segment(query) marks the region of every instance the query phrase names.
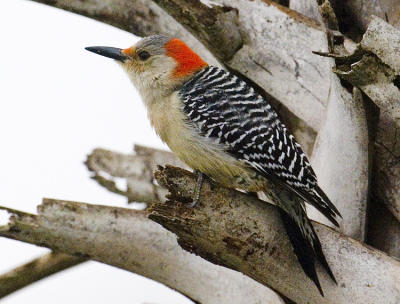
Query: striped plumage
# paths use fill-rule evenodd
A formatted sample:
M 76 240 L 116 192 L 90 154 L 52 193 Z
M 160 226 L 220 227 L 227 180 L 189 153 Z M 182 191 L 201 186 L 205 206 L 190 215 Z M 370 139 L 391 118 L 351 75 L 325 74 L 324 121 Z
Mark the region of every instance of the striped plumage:
M 201 135 L 221 145 L 226 152 L 245 163 L 261 175 L 278 183 L 290 191 L 295 193 L 303 200 L 313 205 L 336 225 L 335 216 L 340 215 L 338 211 L 318 186 L 316 176 L 300 146 L 281 121 L 275 111 L 262 95 L 246 82 L 233 74 L 216 67 L 209 66 L 196 73 L 191 79 L 183 84 L 179 91 L 179 95 L 183 102 L 183 111 L 186 115 L 188 121 Z M 319 259 L 333 279 L 333 275 L 323 255 L 320 243 L 306 215 L 301 202 L 296 206 L 279 206 L 285 211 L 282 215 L 297 256 L 304 270 L 322 292 L 315 270 L 314 261 L 315 257 Z M 298 227 L 296 230 L 293 224 Z
M 89 51 L 117 60 L 128 74 L 131 80 L 139 92 L 146 107 L 150 121 L 156 132 L 177 156 L 190 167 L 207 175 L 226 187 L 237 188 L 250 192 L 264 191 L 274 203 L 280 207 L 280 212 L 295 253 L 304 271 L 314 282 L 322 295 L 322 291 L 315 269 L 315 260 L 319 261 L 335 282 L 335 279 L 323 254 L 319 240 L 305 212 L 304 202 L 312 204 L 337 226 L 335 217 L 341 215 L 318 186 L 316 177 L 303 151 L 268 102 L 264 91 L 244 77 L 238 77 L 217 67 L 211 67 L 183 42 L 161 34 L 144 38 L 130 48 L 122 49 L 107 47 L 88 47 Z M 272 187 L 276 187 L 275 191 L 267 191 Z M 195 193 L 199 194 L 200 184 Z M 199 198 L 195 195 L 194 203 Z

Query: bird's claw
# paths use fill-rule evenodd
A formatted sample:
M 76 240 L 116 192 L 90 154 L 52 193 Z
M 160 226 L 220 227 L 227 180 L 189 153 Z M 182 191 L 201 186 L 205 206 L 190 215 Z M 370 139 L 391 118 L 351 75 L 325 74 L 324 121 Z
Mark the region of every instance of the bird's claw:
M 197 176 L 197 181 L 196 186 L 194 190 L 194 195 L 192 203 L 188 204 L 190 208 L 194 208 L 197 204 L 198 203 L 200 198 L 200 194 L 204 178 L 204 174 L 202 172 L 195 170 L 195 172 Z

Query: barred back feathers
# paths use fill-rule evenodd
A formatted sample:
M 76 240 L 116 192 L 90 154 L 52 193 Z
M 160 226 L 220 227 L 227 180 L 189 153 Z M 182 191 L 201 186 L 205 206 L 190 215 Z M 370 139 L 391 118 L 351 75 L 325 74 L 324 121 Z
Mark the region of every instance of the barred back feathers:
M 276 112 L 269 103 L 246 82 L 233 74 L 216 67 L 209 66 L 198 72 L 180 88 L 179 95 L 183 102 L 183 111 L 186 115 L 188 122 L 203 136 L 221 145 L 226 152 L 242 162 L 266 178 L 275 181 L 291 192 L 296 194 L 299 198 L 314 206 L 336 225 L 338 225 L 335 216 L 341 216 L 339 212 L 319 187 L 315 174 L 305 154 L 295 139 L 280 120 Z M 280 206 L 284 212 L 282 216 L 283 220 L 296 254 L 305 272 L 315 283 L 322 295 L 322 290 L 315 269 L 315 259 L 319 260 L 335 282 L 335 279 L 323 254 L 319 240 L 300 202 L 298 206 Z
M 138 90 L 146 106 L 151 123 L 160 137 L 180 159 L 194 169 L 204 173 L 223 185 L 252 192 L 265 191 L 271 184 L 279 189 L 277 196 L 290 194 L 291 200 L 277 198 L 276 202 L 281 209 L 281 216 L 295 253 L 306 275 L 312 279 L 322 294 L 322 290 L 315 268 L 315 261 L 319 261 L 335 282 L 335 279 L 323 254 L 320 243 L 311 223 L 307 217 L 304 207 L 304 202 L 310 203 L 337 226 L 336 217 L 341 215 L 318 186 L 316 177 L 306 156 L 297 142 L 280 120 L 276 112 L 264 97 L 264 92 L 248 79 L 238 77 L 219 68 L 209 66 L 192 50 L 183 41 L 163 35 L 153 35 L 142 39 L 132 47 L 123 50 L 109 47 L 89 47 L 89 51 L 117 60 L 128 74 L 133 83 Z

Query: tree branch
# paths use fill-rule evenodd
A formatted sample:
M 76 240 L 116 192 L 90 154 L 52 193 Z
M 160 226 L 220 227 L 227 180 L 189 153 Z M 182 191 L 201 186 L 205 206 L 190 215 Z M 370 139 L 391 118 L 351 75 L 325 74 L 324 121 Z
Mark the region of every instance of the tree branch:
M 86 258 L 72 256 L 62 253 L 51 252 L 39 258 L 35 259 L 4 274 L 0 275 L 0 299 L 31 284 L 58 272 L 74 266 L 86 261 Z
M 184 40 L 202 56 L 209 63 L 215 65 L 220 65 L 215 58 L 203 45 L 178 23 L 158 6 L 149 0 L 118 0 L 106 1 L 96 0 L 92 1 L 70 0 L 32 0 L 34 1 L 62 9 L 88 17 L 109 24 L 138 36 L 147 36 L 158 33 L 168 33 L 173 36 Z
M 243 303 L 259 303 L 267 301 L 272 304 L 283 303 L 275 293 L 258 283 L 234 271 L 214 265 L 181 249 L 177 243 L 174 235 L 164 229 L 159 225 L 147 219 L 147 212 L 120 208 L 54 200 L 45 198 L 43 202 L 38 208 L 38 215 L 27 214 L 14 210 L 8 209 L 12 215 L 8 225 L 0 227 L 0 235 L 6 237 L 46 247 L 82 258 L 91 259 L 105 263 L 148 277 L 164 284 L 201 303 L 232 303 L 232 297 Z
M 327 48 L 324 30 L 316 22 L 271 1 L 251 1 L 237 0 L 229 2 L 229 6 L 237 10 L 237 24 L 233 30 L 239 32 L 242 38 L 241 48 L 232 48 L 234 52 L 222 57 L 217 55 L 218 51 L 214 44 L 216 38 L 214 28 L 207 26 L 207 19 L 194 17 L 189 25 L 186 17 L 180 13 L 190 11 L 194 2 L 203 10 L 207 12 L 211 9 L 199 1 L 185 0 L 175 0 L 171 1 L 153 0 L 196 36 L 226 65 L 232 69 L 240 72 L 257 83 L 287 107 L 293 113 L 307 122 L 314 130 L 318 130 L 326 103 L 329 87 L 323 79 L 328 79 L 330 71 L 328 62 L 312 55 L 312 50 L 323 50 Z M 233 29 L 229 23 L 220 23 L 222 29 L 217 32 L 229 33 Z M 229 40 L 225 40 L 218 42 L 218 48 Z M 197 31 L 198 26 L 204 29 L 205 33 Z M 225 1 L 215 1 L 223 6 Z M 213 6 L 212 10 L 221 9 Z M 299 48 L 303 52 L 298 52 Z
M 339 282 L 339 286 L 334 285 L 323 271 L 318 268 L 326 297 L 321 298 L 311 281 L 305 277 L 294 255 L 275 207 L 243 193 L 223 188 L 206 180 L 202 191 L 200 204 L 194 210 L 182 205 L 191 198 L 196 182 L 194 174 L 175 168 L 166 168 L 157 173 L 158 184 L 168 187 L 171 192 L 168 203 L 155 203 L 151 210 L 150 217 L 177 234 L 179 244 L 213 262 L 240 271 L 264 284 L 268 284 L 296 302 L 321 303 L 376 303 L 384 297 L 387 303 L 396 303 L 400 296 L 398 285 L 400 281 L 400 263 L 381 253 L 343 236 L 320 224 L 314 225 L 320 237 L 328 260 Z M 126 209 L 52 200 L 46 199 L 40 207 L 38 216 L 13 212 L 9 225 L 0 229 L 0 235 L 36 244 L 79 256 L 96 260 L 147 276 L 163 283 L 203 303 L 231 303 L 232 298 L 249 297 L 248 288 L 256 288 L 251 280 L 246 283 L 243 276 L 208 263 L 179 249 L 174 236 L 146 218 L 149 213 Z M 258 293 L 252 290 L 251 294 L 264 303 L 267 289 L 259 285 Z M 230 292 L 220 294 L 220 287 Z
M 340 63 L 334 70 L 340 77 L 361 89 L 381 110 L 375 145 L 374 185 L 373 191 L 380 201 L 384 202 L 395 216 L 400 220 L 400 201 L 399 197 L 400 189 L 399 183 L 400 175 L 398 163 L 400 152 L 398 144 L 400 137 L 400 132 L 397 132 L 400 126 L 400 90 L 398 82 L 400 78 L 400 62 L 396 51 L 400 46 L 400 31 L 394 28 L 379 18 L 374 17 L 355 53 L 347 56 L 339 56 L 335 58 Z
M 370 212 L 369 217 L 368 236 L 367 240 L 369 245 L 371 245 L 389 254 L 389 255 L 400 259 L 400 223 L 387 208 L 384 204 L 379 201 L 379 198 L 376 197 L 371 200 Z
M 345 234 L 359 240 L 364 240 L 366 233 L 366 214 L 369 185 L 369 139 L 366 108 L 361 91 L 357 88 L 345 88 L 337 76 L 331 73 L 329 101 L 324 122 L 319 131 L 314 148 L 311 161 L 318 178 L 318 183 L 342 214 L 343 218 L 339 220 L 340 230 Z M 327 28 L 338 30 L 338 22 L 329 1 L 318 1 L 318 8 L 321 14 L 321 18 Z M 344 40 L 334 32 L 327 32 L 327 40 L 330 50 L 335 53 L 345 52 Z M 321 213 L 311 206 L 307 206 L 309 216 L 317 221 L 328 225 L 332 225 Z M 337 63 L 334 59 L 329 59 L 331 66 L 335 67 Z
M 345 59 L 354 59 L 338 67 L 334 71 L 342 78 L 348 81 L 359 88 L 372 99 L 382 112 L 388 113 L 396 123 L 400 126 L 400 90 L 399 86 L 400 70 L 400 61 L 398 58 L 398 50 L 400 47 L 400 31 L 396 29 L 377 17 L 374 17 L 369 26 L 359 46 L 360 50 L 352 57 Z
M 374 188 L 374 195 L 381 201 L 386 204 L 387 207 L 397 219 L 400 222 L 400 151 L 400 128 L 387 114 L 383 113 L 380 116 L 375 147 L 375 152 L 377 156 L 373 171 L 375 172 L 373 180 Z
M 304 15 L 321 23 L 323 22 L 323 21 L 319 12 L 318 8 L 317 1 L 311 0 L 298 0 L 294 1 L 290 1 L 289 5 L 290 9 L 291 9 L 300 13 Z
M 123 154 L 102 149 L 95 149 L 87 158 L 85 163 L 89 171 L 95 174 L 91 177 L 104 187 L 110 191 L 127 197 L 129 202 L 140 202 L 151 203 L 154 201 L 165 201 L 166 190 L 154 184 L 154 172 L 158 164 L 162 165 L 169 164 L 185 168 L 188 167 L 177 159 L 171 152 L 163 151 L 141 146 L 135 144 L 135 150 L 136 154 Z M 119 189 L 113 179 L 124 178 L 127 185 L 126 189 Z
M 93 172 L 92 180 L 93 179 L 108 190 L 117 194 L 128 197 L 128 202 L 143 202 L 150 204 L 155 201 L 165 201 L 166 190 L 154 184 L 154 173 L 157 163 L 165 165 L 167 163 L 185 167 L 172 153 L 137 145 L 135 145 L 135 149 L 136 155 L 127 155 L 102 149 L 95 149 L 87 158 L 85 163 L 89 171 Z M 0 276 L 0 298 L 5 296 L 50 275 L 74 266 L 79 263 L 87 260 L 85 259 L 60 253 L 53 252 L 45 255 L 29 263 L 16 268 Z M 116 178 L 124 178 L 127 184 L 126 189 L 121 189 L 114 180 Z
M 320 238 L 329 263 L 338 280 L 337 287 L 323 271 L 319 271 L 325 295 L 321 297 L 312 282 L 304 275 L 293 253 L 282 224 L 276 207 L 239 192 L 222 188 L 213 183 L 206 182 L 202 191 L 200 204 L 193 209 L 189 209 L 185 205 L 191 198 L 196 181 L 194 175 L 182 170 L 168 167 L 155 174 L 158 182 L 170 190 L 169 201 L 165 204 L 154 204 L 151 208 L 150 218 L 156 221 L 178 235 L 178 242 L 184 248 L 218 264 L 240 271 L 263 284 L 270 286 L 296 302 L 307 303 L 378 303 L 383 295 L 387 303 L 396 303 L 400 297 L 398 286 L 400 279 L 400 263 L 380 252 L 371 249 L 320 224 L 314 224 Z
M 318 178 L 319 184 L 341 213 L 343 218 L 339 220 L 340 230 L 345 234 L 359 240 L 364 241 L 366 233 L 366 214 L 369 189 L 369 137 L 366 117 L 366 108 L 360 90 L 354 87 L 352 95 L 340 84 L 338 77 L 332 74 L 332 93 L 328 107 L 325 123 L 318 134 L 311 161 Z M 332 225 L 326 218 L 313 207 L 308 207 L 310 217 L 324 224 Z

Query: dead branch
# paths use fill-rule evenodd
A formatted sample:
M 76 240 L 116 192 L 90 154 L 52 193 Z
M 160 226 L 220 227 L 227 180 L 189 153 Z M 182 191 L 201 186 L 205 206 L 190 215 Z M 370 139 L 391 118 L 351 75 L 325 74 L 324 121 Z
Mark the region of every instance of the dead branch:
M 135 149 L 136 154 L 123 154 L 102 149 L 95 149 L 87 158 L 86 165 L 89 170 L 95 174 L 91 177 L 104 187 L 110 191 L 127 197 L 129 202 L 140 202 L 151 203 L 154 201 L 165 201 L 166 190 L 154 184 L 154 171 L 157 165 L 171 164 L 180 167 L 187 168 L 187 166 L 177 159 L 171 152 L 163 151 L 137 145 L 136 144 Z M 111 176 L 114 178 L 125 178 L 127 185 L 126 189 L 119 189 L 113 179 L 108 178 Z
M 199 53 L 204 58 L 210 63 L 214 65 L 219 65 L 215 58 L 203 45 L 178 23 L 158 6 L 149 0 L 115 0 L 106 2 L 99 0 L 90 1 L 70 0 L 57 0 L 53 1 L 41 0 L 34 0 L 34 1 L 66 10 L 75 13 L 106 23 L 127 31 L 138 36 L 146 36 L 158 33 L 168 33 L 185 41 Z
M 268 92 L 282 103 L 293 113 L 307 122 L 314 130 L 318 130 L 326 103 L 329 88 L 322 79 L 329 79 L 329 70 L 328 61 L 318 59 L 312 55 L 312 50 L 323 50 L 327 49 L 325 34 L 323 28 L 314 21 L 271 1 L 249 1 L 238 0 L 229 2 L 217 1 L 226 8 L 231 7 L 237 9 L 237 29 L 241 35 L 242 42 L 241 47 L 228 56 L 218 58 L 231 68 L 240 72 L 256 82 Z M 154 0 L 179 22 L 195 35 L 216 55 L 217 50 L 213 49 L 214 36 L 212 27 L 204 26 L 205 34 L 196 31 L 193 27 L 205 25 L 206 20 L 192 16 L 191 23 L 187 23 L 181 12 L 191 12 L 193 1 L 175 1 Z M 205 13 L 210 9 L 199 1 L 198 5 Z M 227 24 L 222 32 L 231 32 L 231 27 Z
M 366 109 L 361 91 L 357 88 L 353 88 L 353 93 L 343 86 L 338 77 L 332 73 L 330 81 L 330 89 L 329 102 L 324 122 L 318 134 L 314 148 L 311 161 L 318 178 L 319 184 L 342 214 L 343 218 L 339 220 L 341 232 L 358 240 L 364 240 L 366 233 L 366 215 L 369 185 L 369 139 Z M 333 30 L 338 30 L 338 22 L 329 1 L 318 1 L 318 8 L 325 26 Z M 343 39 L 338 39 L 337 33 L 327 32 L 327 41 L 332 52 L 337 53 L 346 53 Z M 331 225 L 327 219 L 314 208 L 308 207 L 310 217 L 322 223 Z M 329 59 L 331 66 L 335 67 L 337 63 L 334 59 Z
M 135 149 L 136 155 L 126 155 L 101 149 L 95 149 L 88 157 L 85 163 L 89 170 L 95 174 L 91 177 L 109 191 L 128 197 L 128 202 L 143 202 L 150 204 L 155 201 L 165 201 L 166 190 L 154 184 L 154 173 L 157 163 L 164 165 L 167 163 L 185 167 L 172 153 L 137 145 L 135 145 Z M 62 253 L 56 253 L 52 252 L 26 264 L 18 267 L 0 276 L 0 298 L 5 296 L 52 274 L 62 271 L 86 260 L 87 259 L 80 258 Z M 127 189 L 120 189 L 112 178 L 125 178 L 127 185 Z
M 228 67 L 238 71 L 254 80 L 281 102 L 291 111 L 306 121 L 315 130 L 320 130 L 314 160 L 321 185 L 342 211 L 347 210 L 342 225 L 347 233 L 363 240 L 365 233 L 365 206 L 368 188 L 368 137 L 363 99 L 358 89 L 353 90 L 353 96 L 343 87 L 335 76 L 331 76 L 332 60 L 310 55 L 313 50 L 328 52 L 328 41 L 322 26 L 268 0 L 258 1 L 237 0 L 229 2 L 218 0 L 222 7 L 208 6 L 198 1 L 180 0 L 154 0 L 205 44 L 215 56 Z M 399 45 L 387 42 L 400 38 L 396 30 L 387 26 L 383 21 L 375 18 L 371 24 L 360 45 L 360 52 L 353 56 L 336 58 L 335 72 L 368 95 L 382 110 L 381 118 L 387 115 L 389 119 L 380 118 L 384 135 L 377 135 L 377 180 L 374 184 L 374 190 L 396 216 L 399 209 L 398 180 L 397 128 L 400 119 L 399 96 L 399 61 L 393 52 Z M 146 0 L 119 0 L 109 3 L 56 0 L 51 5 L 78 12 L 129 30 L 146 33 L 154 30 L 175 33 L 197 49 L 200 43 L 187 32 L 179 33 L 182 28 L 157 6 Z M 128 179 L 128 190 L 120 189 L 105 176 L 97 173 L 94 178 L 110 190 L 128 197 L 130 201 L 160 201 L 165 197 L 165 191 L 155 184 L 150 171 L 146 168 L 121 177 Z M 378 259 L 374 252 L 366 251 L 372 263 L 359 266 L 366 274 L 355 273 L 342 278 L 345 285 L 337 295 L 335 290 L 331 294 L 333 299 L 354 302 L 363 299 L 365 286 L 360 283 L 373 280 L 371 291 L 376 287 L 385 267 L 376 270 L 378 274 L 372 273 L 370 266 Z M 291 298 L 317 300 L 303 289 L 296 293 L 294 286 L 264 278 L 265 273 L 252 269 L 255 277 L 261 282 L 288 293 Z M 233 249 L 235 257 L 242 251 L 228 241 L 223 248 L 220 241 L 218 250 L 211 246 L 211 257 L 220 262 L 220 252 L 230 257 Z M 96 168 L 98 160 L 92 159 L 91 165 L 96 173 L 111 171 L 122 161 L 112 159 Z M 365 253 L 364 248 L 355 246 L 340 266 L 351 267 L 360 260 L 354 253 L 358 247 L 360 255 Z M 398 291 L 393 284 L 394 280 L 386 283 L 380 296 L 387 293 L 391 296 L 390 300 L 399 300 Z M 165 225 L 182 225 L 177 222 L 169 223 L 173 216 L 162 213 L 158 203 L 154 208 Z M 199 252 L 209 257 L 208 242 L 193 245 Z M 304 126 L 305 142 L 313 142 L 313 133 L 308 126 Z M 234 263 L 222 256 L 223 264 L 238 269 Z M 203 47 L 200 52 L 205 55 L 216 61 Z M 329 99 L 328 112 L 325 121 L 323 115 Z M 395 134 L 386 129 L 394 122 L 397 126 L 391 129 Z M 241 267 L 249 273 L 248 264 L 244 263 Z M 296 119 L 289 113 L 289 122 Z M 165 207 L 170 211 L 176 211 L 174 207 Z M 140 29 L 134 27 L 136 23 L 142 25 Z M 139 162 L 147 162 L 146 155 Z M 188 240 L 181 243 L 188 247 Z M 139 10 L 133 5 L 139 2 Z M 337 250 L 344 248 L 333 245 Z M 297 277 L 301 283 L 304 278 Z M 344 203 L 346 210 L 339 203 Z M 348 168 L 350 162 L 354 167 Z M 125 163 L 129 167 L 130 160 Z
M 6 237 L 50 248 L 54 250 L 82 258 L 95 260 L 124 269 L 151 278 L 172 288 L 200 303 L 231 303 L 233 297 L 243 303 L 283 303 L 276 294 L 269 289 L 237 272 L 217 266 L 181 249 L 177 243 L 174 235 L 147 218 L 148 212 L 120 208 L 46 199 L 38 208 L 38 216 L 8 209 L 12 215 L 8 225 L 0 227 L 0 235 Z
M 377 17 L 374 17 L 367 30 L 359 46 L 360 50 L 353 56 L 353 60 L 337 67 L 334 71 L 342 78 L 348 81 L 359 88 L 374 101 L 374 102 L 384 113 L 388 113 L 396 123 L 400 125 L 400 91 L 398 81 L 400 74 L 400 60 L 397 53 L 400 46 L 400 31 L 396 29 Z
M 400 188 L 399 184 L 400 176 L 398 163 L 399 153 L 398 141 L 400 136 L 397 131 L 400 125 L 400 90 L 398 86 L 398 80 L 400 76 L 400 61 L 396 51 L 400 46 L 400 31 L 394 28 L 379 18 L 374 17 L 355 53 L 348 56 L 340 56 L 336 58 L 340 63 L 334 70 L 339 76 L 362 90 L 381 110 L 380 119 L 375 144 L 375 156 L 373 192 L 380 201 L 384 202 L 396 217 L 400 219 Z
M 400 263 L 381 253 L 339 234 L 320 224 L 315 224 L 329 262 L 339 282 L 338 286 L 331 282 L 323 271 L 319 271 L 326 296 L 321 298 L 311 281 L 305 277 L 293 253 L 275 207 L 243 193 L 223 188 L 207 181 L 203 188 L 200 205 L 194 209 L 187 208 L 184 203 L 190 200 L 195 184 L 195 177 L 189 172 L 174 168 L 160 170 L 157 176 L 158 182 L 172 191 L 170 201 L 166 204 L 161 203 L 153 205 L 150 217 L 176 233 L 180 245 L 215 263 L 229 267 L 244 273 L 264 284 L 268 284 L 298 303 L 376 303 L 384 296 L 386 303 L 396 303 L 400 297 L 399 283 L 400 279 Z M 36 244 L 113 265 L 157 280 L 203 303 L 230 303 L 233 296 L 242 296 L 247 285 L 254 287 L 254 282 L 250 280 L 246 285 L 245 278 L 239 274 L 206 262 L 195 256 L 179 249 L 174 236 L 146 218 L 147 213 L 128 209 L 75 203 L 46 199 L 38 210 L 40 216 L 28 215 L 14 212 L 9 225 L 0 229 L 0 235 Z M 259 301 L 265 303 L 266 291 L 265 287 L 258 291 Z M 220 294 L 220 287 L 230 292 Z M 229 298 L 224 302 L 224 295 Z
M 84 262 L 87 259 L 80 257 L 72 256 L 62 253 L 51 252 L 39 258 L 35 259 L 4 274 L 0 275 L 0 299 L 31 284 L 56 273 Z
M 150 217 L 178 235 L 178 241 L 182 247 L 218 264 L 240 271 L 256 280 L 277 290 L 294 301 L 301 303 L 378 303 L 383 295 L 386 303 L 396 303 L 400 298 L 399 282 L 400 278 L 400 263 L 380 252 L 371 249 L 320 224 L 314 225 L 320 237 L 328 260 L 339 282 L 338 286 L 331 282 L 325 273 L 319 271 L 326 296 L 322 299 L 316 289 L 303 273 L 293 253 L 275 207 L 239 192 L 221 188 L 213 183 L 206 183 L 203 188 L 200 205 L 193 209 L 189 209 L 184 205 L 190 200 L 196 180 L 193 175 L 184 171 L 168 167 L 155 174 L 158 182 L 170 191 L 169 201 L 165 204 L 153 204 Z
M 343 88 L 337 76 L 332 76 L 332 93 L 328 107 L 326 120 L 318 135 L 312 157 L 312 164 L 318 177 L 319 184 L 342 214 L 343 218 L 339 220 L 341 232 L 358 240 L 364 241 L 366 232 L 366 215 L 369 185 L 369 140 L 365 106 L 360 90 L 354 87 L 353 95 Z M 331 225 L 315 208 L 308 207 L 310 217 L 320 222 Z

